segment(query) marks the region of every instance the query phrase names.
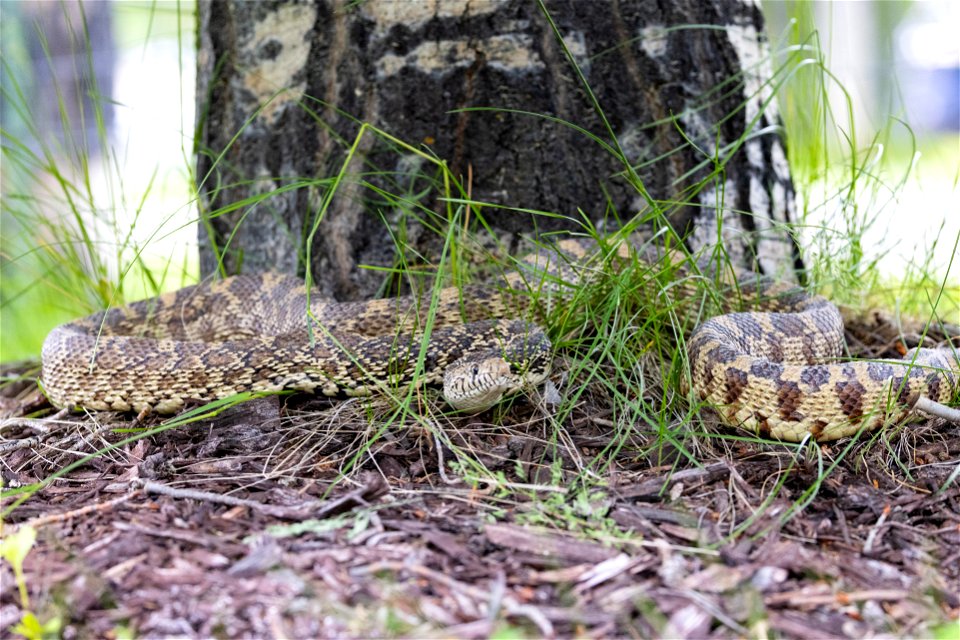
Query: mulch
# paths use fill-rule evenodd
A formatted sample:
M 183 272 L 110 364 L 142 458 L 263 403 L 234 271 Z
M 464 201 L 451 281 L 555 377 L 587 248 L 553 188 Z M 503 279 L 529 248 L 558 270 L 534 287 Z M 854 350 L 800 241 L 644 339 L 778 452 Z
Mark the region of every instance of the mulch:
M 19 504 L 3 520 L 4 537 L 27 522 L 39 535 L 23 566 L 31 607 L 41 621 L 60 617 L 65 638 L 137 636 L 296 638 L 335 637 L 788 637 L 929 636 L 960 618 L 960 428 L 933 419 L 854 440 L 802 447 L 758 442 L 723 429 L 709 436 L 659 433 L 646 425 L 630 424 L 588 399 L 560 424 L 542 404 L 520 401 L 505 410 L 465 419 L 429 413 L 387 423 L 390 408 L 382 399 L 341 403 L 298 397 L 258 399 L 213 417 L 130 441 L 86 461 Z M 83 457 L 161 424 L 161 417 L 52 412 L 29 378 L 1 389 L 0 467 L 7 490 L 39 482 Z M 0 635 L 7 637 L 23 612 L 11 565 L 0 562 Z M 903 347 L 865 324 L 847 337 L 872 356 Z M 2 508 L 9 509 L 18 495 L 7 495 Z

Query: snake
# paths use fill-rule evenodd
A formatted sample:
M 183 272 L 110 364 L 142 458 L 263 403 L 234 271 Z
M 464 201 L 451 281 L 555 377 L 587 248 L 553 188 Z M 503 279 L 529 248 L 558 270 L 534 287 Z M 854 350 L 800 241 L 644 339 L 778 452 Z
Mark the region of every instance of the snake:
M 244 393 L 299 391 L 339 397 L 399 394 L 412 387 L 441 386 L 443 398 L 454 410 L 474 414 L 545 380 L 551 372 L 552 345 L 539 315 L 527 313 L 532 304 L 563 304 L 577 288 L 603 277 L 595 241 L 571 237 L 530 254 L 496 282 L 434 289 L 432 293 L 343 303 L 325 298 L 294 276 L 272 273 L 230 276 L 95 313 L 52 329 L 42 347 L 41 385 L 53 406 L 102 410 L 170 413 Z M 959 391 L 960 359 L 952 348 L 911 349 L 898 361 L 844 360 L 844 319 L 835 304 L 801 289 L 758 279 L 737 285 L 737 292 L 756 301 L 752 310 L 724 313 L 700 323 L 683 345 L 690 368 L 680 390 L 714 409 L 722 423 L 773 439 L 830 441 L 905 420 L 920 396 L 945 404 Z M 613 248 L 621 261 L 640 254 L 624 242 Z

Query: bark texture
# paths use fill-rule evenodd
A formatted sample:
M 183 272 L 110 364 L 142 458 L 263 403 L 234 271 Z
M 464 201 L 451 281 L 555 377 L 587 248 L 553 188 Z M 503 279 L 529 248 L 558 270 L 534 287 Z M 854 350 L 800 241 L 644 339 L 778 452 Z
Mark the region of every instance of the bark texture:
M 555 212 L 576 219 L 581 211 L 594 223 L 605 224 L 651 210 L 645 199 L 622 176 L 624 165 L 585 135 L 555 121 L 506 111 L 455 111 L 467 107 L 494 107 L 549 115 L 576 125 L 612 142 L 547 19 L 536 3 L 523 0 L 346 1 L 297 3 L 200 2 L 198 173 L 205 211 L 217 214 L 201 230 L 201 266 L 205 275 L 222 263 L 227 272 L 275 269 L 303 275 L 304 241 L 325 189 L 321 183 L 275 192 L 300 180 L 335 176 L 363 120 L 415 145 L 426 145 L 459 175 L 470 176 L 471 197 L 489 203 Z M 773 109 L 762 16 L 758 6 L 736 0 L 546 0 L 545 4 L 565 44 L 585 76 L 621 146 L 646 187 L 693 250 L 722 240 L 736 263 L 768 273 L 800 265 L 786 224 L 793 217 L 793 193 L 777 116 Z M 407 218 L 400 222 L 396 209 L 352 180 L 339 189 L 314 241 L 312 273 L 325 293 L 344 300 L 372 295 L 383 276 L 357 265 L 390 265 L 400 224 L 404 242 L 428 257 L 436 252 L 438 238 Z M 349 172 L 387 171 L 392 189 L 415 191 L 419 183 L 402 181 L 423 163 L 414 155 L 389 149 L 373 135 L 364 137 Z M 501 238 L 513 242 L 523 234 L 576 226 L 575 222 L 487 208 L 482 214 Z M 273 193 L 258 205 L 222 213 L 224 208 L 253 194 Z M 714 156 L 726 161 L 713 180 L 699 185 L 715 168 Z

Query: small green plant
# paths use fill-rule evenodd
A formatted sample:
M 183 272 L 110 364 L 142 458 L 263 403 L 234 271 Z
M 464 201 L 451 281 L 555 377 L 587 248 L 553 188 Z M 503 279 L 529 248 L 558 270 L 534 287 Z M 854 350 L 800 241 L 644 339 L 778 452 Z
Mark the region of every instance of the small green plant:
M 21 601 L 21 606 L 25 609 L 29 609 L 30 604 L 23 572 L 23 562 L 35 543 L 37 534 L 35 529 L 28 525 L 19 527 L 16 532 L 0 540 L 0 556 L 10 564 L 14 572 L 18 587 Z
M 32 612 L 28 611 L 23 614 L 20 622 L 9 629 L 13 633 L 18 634 L 29 640 L 53 640 L 59 638 L 62 627 L 62 621 L 57 616 L 50 619 L 42 624 Z
M 0 557 L 10 564 L 13 571 L 19 592 L 22 615 L 20 621 L 9 630 L 13 633 L 18 634 L 29 640 L 45 640 L 59 637 L 62 624 L 60 618 L 55 616 L 42 623 L 37 616 L 31 609 L 23 568 L 23 563 L 35 543 L 37 535 L 36 529 L 28 525 L 22 525 L 14 533 L 0 540 Z
M 938 625 L 931 629 L 931 637 L 935 640 L 960 640 L 960 622 L 956 621 Z

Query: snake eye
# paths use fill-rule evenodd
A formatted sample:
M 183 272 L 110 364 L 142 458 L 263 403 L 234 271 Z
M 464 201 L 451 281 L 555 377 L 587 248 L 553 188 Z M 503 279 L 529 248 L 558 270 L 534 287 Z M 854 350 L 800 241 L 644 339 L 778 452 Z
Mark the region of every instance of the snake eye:
M 472 374 L 474 378 L 478 376 L 479 374 L 479 370 L 478 366 L 474 365 L 472 368 Z

